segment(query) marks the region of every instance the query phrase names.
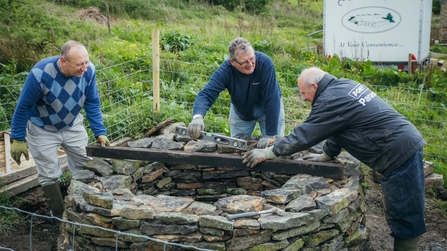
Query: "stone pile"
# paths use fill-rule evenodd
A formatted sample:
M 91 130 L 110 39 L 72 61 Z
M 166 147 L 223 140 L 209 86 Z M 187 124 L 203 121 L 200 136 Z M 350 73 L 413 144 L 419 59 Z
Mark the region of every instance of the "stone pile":
M 241 250 L 282 250 L 286 251 L 335 250 L 360 250 L 367 238 L 366 222 L 361 188 L 358 174 L 346 176 L 343 180 L 338 180 L 301 174 L 293 175 L 261 172 L 252 170 L 237 170 L 230 168 L 220 168 L 216 162 L 216 167 L 185 164 L 170 165 L 166 163 L 111 159 L 106 160 L 96 158 L 86 164 L 84 170 L 75 174 L 68 189 L 68 195 L 65 199 L 65 218 L 73 222 L 93 226 L 89 227 L 63 223 L 62 234 L 69 245 L 74 245 L 75 250 L 101 251 L 116 250 L 130 251 L 151 250 L 195 250 L 199 249 L 236 251 Z M 273 207 L 285 210 L 285 215 L 269 213 L 229 220 L 226 216 L 246 212 L 259 212 Z M 144 237 L 144 236 L 192 247 L 188 249 L 180 246 L 165 244 Z M 360 165 L 356 162 L 350 165 Z

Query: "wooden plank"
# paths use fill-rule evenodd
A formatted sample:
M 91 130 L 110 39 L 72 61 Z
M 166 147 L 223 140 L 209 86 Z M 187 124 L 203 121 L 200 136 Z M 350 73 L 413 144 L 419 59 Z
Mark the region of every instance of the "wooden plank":
M 0 194 L 8 193 L 7 194 L 8 198 L 15 196 L 24 192 L 39 185 L 38 179 L 38 175 L 34 174 L 18 181 L 5 186 L 0 192 Z
M 144 135 L 144 137 L 148 137 L 150 136 L 157 131 L 162 128 L 167 126 L 167 125 L 171 124 L 171 123 L 174 119 L 175 118 L 171 117 L 167 119 L 166 120 L 159 123 L 148 132 Z
M 13 182 L 37 173 L 35 165 L 34 166 L 30 166 L 18 169 L 2 175 L 0 175 L 0 179 L 2 184 L 9 184 Z
M 251 169 L 242 163 L 242 156 L 227 154 L 203 153 L 194 152 L 194 153 L 181 151 L 163 150 L 144 148 L 116 147 L 107 147 L 103 148 L 91 145 L 86 148 L 88 156 L 121 159 L 145 160 L 173 164 L 185 164 L 202 165 L 214 167 L 229 167 L 239 169 L 244 169 L 258 171 L 295 174 L 307 174 L 311 175 L 337 179 L 343 179 L 343 165 L 339 163 L 323 162 L 314 162 L 299 160 L 294 160 L 278 159 L 268 160 L 259 164 L 255 168 Z
M 130 137 L 126 137 L 121 139 L 120 140 L 114 141 L 109 144 L 112 146 L 124 146 L 128 144 L 126 143 L 132 140 Z
M 12 158 L 10 152 L 11 148 L 10 147 L 10 136 L 8 133 L 4 133 L 5 151 L 4 153 L 5 155 L 6 173 L 8 173 L 12 171 L 12 165 L 11 160 Z

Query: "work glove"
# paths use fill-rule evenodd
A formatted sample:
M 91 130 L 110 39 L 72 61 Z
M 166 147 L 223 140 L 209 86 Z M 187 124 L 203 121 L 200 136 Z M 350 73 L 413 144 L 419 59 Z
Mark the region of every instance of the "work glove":
M 278 158 L 277 157 L 273 152 L 272 150 L 274 146 L 270 146 L 270 147 L 263 149 L 255 149 L 251 150 L 244 154 L 243 159 L 243 163 L 248 165 L 246 166 L 252 168 L 255 166 L 259 163 L 260 163 L 268 159 Z
M 27 143 L 24 141 L 13 140 L 13 145 L 12 143 L 10 152 L 12 157 L 16 162 L 19 166 L 21 163 L 21 156 L 23 153 L 27 161 L 28 159 L 29 161 L 29 155 L 27 147 Z
M 324 153 L 320 154 L 309 153 L 303 156 L 302 159 L 305 160 L 317 162 L 322 162 L 330 160 L 331 158 L 330 156 L 323 152 Z
M 259 148 L 266 148 L 271 145 L 275 142 L 275 138 L 271 136 L 267 136 L 263 137 L 258 141 L 257 146 Z
M 102 135 L 101 135 L 97 137 L 97 140 L 101 147 L 110 146 L 110 142 L 108 138 L 106 137 L 108 136 Z
M 190 137 L 194 140 L 197 140 L 201 135 L 201 131 L 203 131 L 205 126 L 203 117 L 199 116 L 198 116 L 194 118 L 193 119 L 188 126 L 188 133 Z

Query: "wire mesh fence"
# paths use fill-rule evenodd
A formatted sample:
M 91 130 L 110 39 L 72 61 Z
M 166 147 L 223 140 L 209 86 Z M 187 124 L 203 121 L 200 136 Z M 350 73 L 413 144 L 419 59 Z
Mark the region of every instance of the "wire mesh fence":
M 221 63 L 217 60 L 206 63 L 190 62 L 168 59 L 161 59 L 159 68 L 161 106 L 158 112 L 153 110 L 153 66 L 151 57 L 143 57 L 109 65 L 104 65 L 99 62 L 94 62 L 97 69 L 97 83 L 99 90 L 104 120 L 110 140 L 116 140 L 128 136 L 135 138 L 144 134 L 143 130 L 147 130 L 168 117 L 173 117 L 177 120 L 187 123 L 191 120 L 193 103 L 197 94 L 203 87 Z M 381 86 L 365 83 L 383 99 L 412 121 L 423 135 L 427 143 L 424 149 L 424 156 L 427 161 L 435 162 L 435 172 L 447 174 L 447 147 L 445 142 L 447 106 L 445 101 L 446 93 L 441 93 L 428 85 L 424 86 L 395 84 L 391 79 L 383 79 Z M 310 104 L 302 102 L 300 96 L 296 94 L 296 82 L 299 72 L 294 73 L 291 69 L 285 72 L 276 71 L 281 88 L 285 105 L 286 119 L 286 134 L 305 119 L 310 110 Z M 11 118 L 25 78 L 27 73 L 9 74 L 5 70 L 0 81 L 0 130 L 6 130 L 10 128 Z M 229 111 L 230 95 L 224 90 L 207 114 L 206 119 L 213 119 L 207 123 L 207 129 L 213 132 L 227 133 L 230 127 L 212 127 L 213 123 L 226 122 Z M 93 137 L 90 133 L 90 141 L 95 142 Z

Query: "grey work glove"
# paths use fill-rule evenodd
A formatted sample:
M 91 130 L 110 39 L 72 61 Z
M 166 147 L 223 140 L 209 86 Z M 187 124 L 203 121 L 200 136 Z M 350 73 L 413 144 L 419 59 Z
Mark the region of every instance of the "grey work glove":
M 317 162 L 324 162 L 330 160 L 331 158 L 330 156 L 323 152 L 322 154 L 316 154 L 310 153 L 303 156 L 302 159 L 305 160 Z
M 272 152 L 273 146 L 269 147 L 264 149 L 254 149 L 244 154 L 243 159 L 243 163 L 248 165 L 246 166 L 252 168 L 255 166 L 259 163 L 260 163 L 268 159 L 272 159 L 278 157 Z
M 110 146 L 110 142 L 108 138 L 106 137 L 108 136 L 102 135 L 101 135 L 97 137 L 98 143 L 99 143 L 101 147 Z
M 19 166 L 21 163 L 21 155 L 23 154 L 25 156 L 26 160 L 29 160 L 29 153 L 27 147 L 27 143 L 24 141 L 13 140 L 13 143 L 12 143 L 10 152 L 12 157 L 16 162 Z
M 266 148 L 271 145 L 275 142 L 275 137 L 271 136 L 267 136 L 263 137 L 258 141 L 257 146 L 259 148 Z
M 203 117 L 200 116 L 193 119 L 188 126 L 188 133 L 190 137 L 194 140 L 197 140 L 201 135 L 201 131 L 203 131 L 205 126 Z

